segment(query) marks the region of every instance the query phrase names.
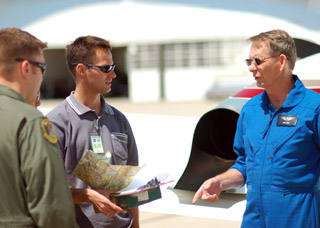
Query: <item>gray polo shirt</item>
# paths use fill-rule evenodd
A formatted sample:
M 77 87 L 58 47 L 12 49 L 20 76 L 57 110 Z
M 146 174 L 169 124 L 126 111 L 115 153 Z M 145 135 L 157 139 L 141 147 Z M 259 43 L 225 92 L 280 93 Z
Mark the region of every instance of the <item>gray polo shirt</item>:
M 107 104 L 102 95 L 101 98 L 102 107 L 98 117 L 95 112 L 78 101 L 74 96 L 72 92 L 68 97 L 47 115 L 55 129 L 58 139 L 58 145 L 61 158 L 64 164 L 68 180 L 70 185 L 75 188 L 90 188 L 84 182 L 74 176 L 72 172 L 81 158 L 88 149 L 92 149 L 90 143 L 90 133 L 98 131 L 102 138 L 104 153 L 111 153 L 110 163 L 117 165 L 138 165 L 138 154 L 135 139 L 129 123 L 124 114 L 113 107 Z M 80 227 L 129 227 L 132 221 L 130 214 L 119 214 L 115 216 L 109 217 L 102 214 L 96 214 L 91 204 L 86 203 L 76 204 L 77 221 Z

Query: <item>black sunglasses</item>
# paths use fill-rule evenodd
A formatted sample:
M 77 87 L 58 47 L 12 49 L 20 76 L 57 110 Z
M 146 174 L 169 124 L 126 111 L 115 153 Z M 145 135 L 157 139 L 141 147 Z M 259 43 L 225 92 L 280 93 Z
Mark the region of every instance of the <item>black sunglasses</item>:
M 92 67 L 96 67 L 99 68 L 100 71 L 104 73 L 107 73 L 115 69 L 115 64 L 111 65 L 103 65 L 101 66 L 92 64 L 78 63 L 72 63 L 72 65 L 75 65 L 82 64 L 86 66 Z
M 44 74 L 46 70 L 47 66 L 47 64 L 46 63 L 42 63 L 34 61 L 21 58 L 16 58 L 15 61 L 20 62 L 27 61 L 31 64 L 35 66 L 40 68 L 42 72 L 42 74 Z
M 257 58 L 251 59 L 245 59 L 246 64 L 249 66 L 251 66 L 252 62 L 257 65 L 259 65 L 266 61 L 268 59 L 278 57 L 279 55 L 275 56 L 268 57 L 261 59 Z

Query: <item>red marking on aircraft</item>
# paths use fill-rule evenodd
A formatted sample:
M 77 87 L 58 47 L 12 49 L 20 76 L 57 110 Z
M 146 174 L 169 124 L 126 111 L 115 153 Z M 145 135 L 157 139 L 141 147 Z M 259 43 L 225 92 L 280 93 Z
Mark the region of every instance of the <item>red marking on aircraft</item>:
M 250 86 L 246 88 L 245 88 L 238 92 L 237 92 L 230 97 L 234 98 L 251 98 L 262 93 L 264 90 L 263 88 L 259 88 L 254 86 Z M 304 80 L 303 82 L 307 88 L 308 88 L 318 93 L 320 93 L 320 87 L 319 89 L 320 81 L 318 80 Z

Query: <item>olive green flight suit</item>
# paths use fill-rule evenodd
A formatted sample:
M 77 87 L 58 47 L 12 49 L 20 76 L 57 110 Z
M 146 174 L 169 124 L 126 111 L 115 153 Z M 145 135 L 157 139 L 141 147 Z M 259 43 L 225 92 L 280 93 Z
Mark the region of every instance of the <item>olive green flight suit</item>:
M 27 104 L 24 98 L 10 88 L 0 85 L 0 227 L 43 227 L 48 228 L 77 227 L 74 208 L 71 195 L 67 182 L 63 166 L 56 147 L 57 138 L 50 122 L 35 108 Z

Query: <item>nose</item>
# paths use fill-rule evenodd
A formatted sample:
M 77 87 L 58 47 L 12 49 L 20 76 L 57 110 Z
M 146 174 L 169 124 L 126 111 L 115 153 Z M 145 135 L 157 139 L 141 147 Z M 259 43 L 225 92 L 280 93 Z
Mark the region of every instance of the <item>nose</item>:
M 112 79 L 116 78 L 117 75 L 116 74 L 114 70 L 112 70 L 111 72 L 110 70 L 108 77 L 112 78 Z
M 253 61 L 248 68 L 250 72 L 253 72 L 257 70 L 257 66 Z

